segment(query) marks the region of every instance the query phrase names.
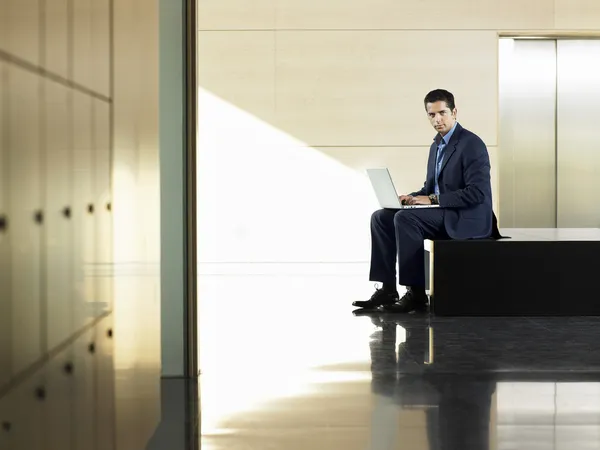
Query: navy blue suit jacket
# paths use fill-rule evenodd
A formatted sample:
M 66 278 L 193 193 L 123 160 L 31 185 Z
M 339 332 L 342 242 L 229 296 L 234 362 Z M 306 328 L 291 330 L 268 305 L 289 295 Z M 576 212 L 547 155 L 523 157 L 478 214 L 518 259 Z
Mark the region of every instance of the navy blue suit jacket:
M 491 236 L 495 223 L 492 210 L 491 167 L 486 145 L 477 135 L 457 124 L 454 132 L 444 151 L 444 156 L 438 181 L 440 192 L 439 199 L 440 207 L 444 208 L 444 222 L 447 234 L 453 239 L 466 239 L 487 238 Z M 427 170 L 427 176 L 423 188 L 410 195 L 429 195 L 434 193 L 435 178 L 435 168 L 437 148 L 441 136 L 437 135 L 430 148 Z

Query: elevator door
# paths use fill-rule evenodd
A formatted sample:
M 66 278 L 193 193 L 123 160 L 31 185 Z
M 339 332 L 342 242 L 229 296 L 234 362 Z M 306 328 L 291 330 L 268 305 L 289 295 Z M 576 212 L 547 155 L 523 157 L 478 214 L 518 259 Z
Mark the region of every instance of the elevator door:
M 499 103 L 500 107 L 499 213 L 502 227 L 585 227 L 600 227 L 600 205 L 594 201 L 600 189 L 600 176 L 593 175 L 600 167 L 600 135 L 595 117 L 596 106 L 600 104 L 600 78 L 597 74 L 600 67 L 600 40 L 500 39 Z

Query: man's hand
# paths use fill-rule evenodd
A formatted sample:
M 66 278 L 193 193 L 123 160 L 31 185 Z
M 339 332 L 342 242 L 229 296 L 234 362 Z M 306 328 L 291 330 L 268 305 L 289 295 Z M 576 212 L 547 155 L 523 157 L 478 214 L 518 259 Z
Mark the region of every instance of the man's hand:
M 412 203 L 410 204 L 417 205 L 430 205 L 431 203 L 431 201 L 428 196 L 417 196 L 413 198 L 412 199 Z
M 404 205 L 408 205 L 412 204 L 413 197 L 409 195 L 403 195 L 399 196 L 400 203 Z

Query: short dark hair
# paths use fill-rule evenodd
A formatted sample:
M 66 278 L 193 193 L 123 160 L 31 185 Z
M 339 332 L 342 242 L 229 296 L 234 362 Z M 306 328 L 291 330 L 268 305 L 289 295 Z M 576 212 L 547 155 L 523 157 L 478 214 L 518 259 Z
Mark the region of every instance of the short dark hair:
M 424 103 L 425 108 L 427 108 L 427 103 L 433 103 L 439 101 L 444 101 L 447 105 L 450 110 L 454 110 L 455 106 L 455 102 L 453 94 L 446 90 L 442 89 L 437 89 L 431 91 L 425 96 Z

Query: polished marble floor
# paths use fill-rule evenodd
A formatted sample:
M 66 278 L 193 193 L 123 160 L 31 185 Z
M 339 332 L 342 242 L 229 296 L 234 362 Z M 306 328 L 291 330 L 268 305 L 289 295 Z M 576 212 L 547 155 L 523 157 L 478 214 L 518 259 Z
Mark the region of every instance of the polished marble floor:
M 350 302 L 370 296 L 373 287 L 356 268 L 322 267 L 317 271 L 289 268 L 276 274 L 254 270 L 252 275 L 215 273 L 200 277 L 201 378 L 199 392 L 172 381 L 163 384 L 163 435 L 158 431 L 148 449 L 201 448 L 205 450 L 355 450 L 447 449 L 472 450 L 600 449 L 600 318 L 466 318 L 460 319 L 386 315 L 354 317 Z M 175 442 L 176 429 L 182 437 Z

